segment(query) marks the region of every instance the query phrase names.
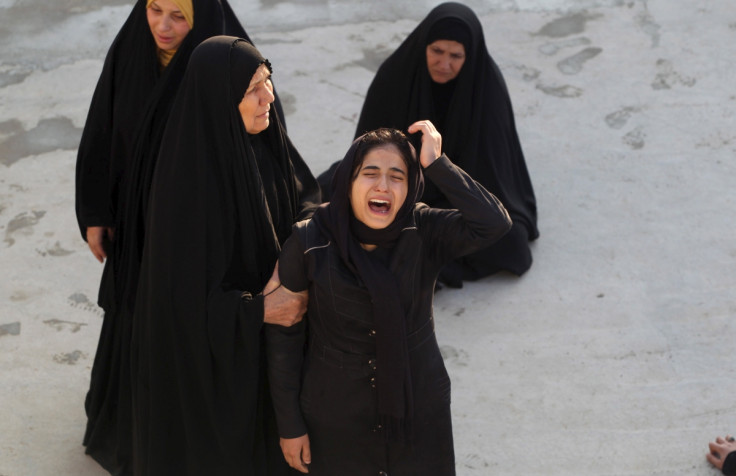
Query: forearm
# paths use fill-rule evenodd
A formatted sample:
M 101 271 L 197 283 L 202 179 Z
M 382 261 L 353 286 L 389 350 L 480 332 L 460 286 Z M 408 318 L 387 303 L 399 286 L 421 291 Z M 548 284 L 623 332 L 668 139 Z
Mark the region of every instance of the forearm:
M 445 196 L 451 204 L 455 208 L 461 213 L 463 222 L 474 239 L 493 242 L 505 234 L 511 227 L 512 223 L 508 213 L 501 202 L 492 194 L 460 168 L 454 165 L 444 154 L 424 170 L 425 175 L 430 179 Z
M 266 324 L 265 329 L 267 344 L 268 372 L 273 403 L 280 437 L 285 438 L 295 438 L 306 434 L 307 430 L 301 412 L 299 399 L 301 388 L 301 377 L 306 336 L 305 329 L 305 322 L 288 327 Z
M 727 456 L 722 467 L 722 471 L 725 476 L 736 476 L 736 451 L 731 451 Z

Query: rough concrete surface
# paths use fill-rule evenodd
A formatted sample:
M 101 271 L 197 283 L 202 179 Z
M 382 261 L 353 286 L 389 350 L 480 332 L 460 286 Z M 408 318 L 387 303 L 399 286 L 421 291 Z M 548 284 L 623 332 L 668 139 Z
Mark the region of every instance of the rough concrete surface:
M 736 285 L 736 3 L 732 0 L 638 0 L 622 1 L 530 0 L 476 0 L 468 3 L 481 17 L 489 50 L 505 74 L 514 104 L 518 127 L 538 201 L 541 238 L 533 245 L 534 267 L 522 278 L 500 275 L 436 294 L 437 335 L 453 382 L 453 405 L 458 475 L 463 476 L 543 474 L 550 475 L 717 475 L 704 459 L 708 440 L 736 429 L 735 289 Z M 74 216 L 73 190 L 76 149 L 105 52 L 130 9 L 131 0 L 0 0 L 0 283 L 0 476 L 105 474 L 83 451 L 84 398 L 103 316 L 95 303 L 101 268 L 81 241 Z M 275 70 L 274 79 L 284 100 L 290 135 L 316 174 L 343 155 L 349 144 L 366 89 L 379 63 L 438 1 L 306 0 L 302 1 L 232 0 L 233 8 Z

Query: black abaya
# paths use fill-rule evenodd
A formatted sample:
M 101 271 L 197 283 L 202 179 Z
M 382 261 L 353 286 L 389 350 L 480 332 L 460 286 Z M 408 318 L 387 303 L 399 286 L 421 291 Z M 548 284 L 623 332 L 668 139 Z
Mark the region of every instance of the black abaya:
M 417 120 L 430 119 L 443 136 L 443 150 L 464 170 L 502 201 L 514 223 L 512 230 L 493 246 L 457 260 L 446 272 L 455 269 L 462 279 L 477 279 L 504 269 L 521 276 L 531 265 L 532 259 L 528 241 L 538 238 L 536 200 L 517 133 L 509 94 L 501 72 L 487 50 L 481 24 L 471 8 L 457 3 L 445 3 L 435 7 L 379 69 L 368 90 L 356 130 L 356 136 L 380 127 L 391 127 L 403 130 Z M 466 26 L 469 37 L 465 61 L 457 78 L 443 87 L 434 86 L 427 69 L 426 50 L 433 25 L 451 18 Z M 431 184 L 427 184 L 422 201 L 433 207 L 448 208 L 451 203 Z M 324 190 L 328 189 L 334 165 L 318 178 Z
M 286 135 L 277 115 L 272 113 L 270 127 L 256 136 L 247 135 L 237 107 L 244 91 L 263 59 L 249 43 L 230 37 L 216 37 L 202 43 L 193 53 L 165 133 L 151 189 L 146 238 L 134 317 L 132 348 L 136 472 L 141 475 L 271 475 L 289 471 L 280 454 L 265 377 L 262 342 L 263 298 L 259 293 L 272 273 L 282 241 L 286 239 L 292 223 L 310 213 L 320 197 L 317 183 Z M 242 85 L 243 91 L 231 91 L 231 84 Z
M 115 228 L 115 239 L 108 251 L 98 301 L 105 314 L 85 405 L 88 420 L 84 441 L 87 452 L 112 474 L 130 474 L 132 443 L 129 353 L 132 306 L 134 299 L 144 235 L 143 219 L 145 215 L 149 189 L 160 142 L 171 107 L 192 50 L 207 37 L 225 33 L 241 36 L 247 35 L 225 0 L 193 0 L 194 25 L 167 66 L 161 69 L 146 16 L 146 0 L 139 0 L 115 39 L 107 55 L 92 101 L 78 152 L 76 179 L 76 210 L 79 227 L 84 239 L 89 226 L 105 226 Z

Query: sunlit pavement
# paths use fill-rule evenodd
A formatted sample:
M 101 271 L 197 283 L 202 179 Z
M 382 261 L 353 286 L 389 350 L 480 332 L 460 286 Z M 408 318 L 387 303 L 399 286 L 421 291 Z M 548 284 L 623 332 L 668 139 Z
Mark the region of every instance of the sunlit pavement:
M 736 4 L 730 0 L 535 1 L 491 0 L 470 2 L 482 21 L 488 48 L 505 76 L 514 104 L 518 129 L 538 200 L 541 237 L 533 246 L 534 266 L 523 278 L 501 275 L 435 294 L 436 329 L 453 385 L 455 449 L 459 476 L 516 475 L 716 475 L 704 458 L 709 439 L 736 430 L 736 358 L 734 354 L 736 300 L 736 117 Z M 0 476 L 106 474 L 83 453 L 81 442 L 86 421 L 83 404 L 102 319 L 95 302 L 101 268 L 78 235 L 73 200 L 76 148 L 105 53 L 133 2 L 77 0 L 0 0 L 0 279 Z M 284 102 L 290 136 L 316 174 L 341 157 L 350 143 L 364 94 L 377 67 L 437 2 L 326 0 L 262 2 L 233 0 L 232 6 L 261 51 L 274 64 L 274 80 Z

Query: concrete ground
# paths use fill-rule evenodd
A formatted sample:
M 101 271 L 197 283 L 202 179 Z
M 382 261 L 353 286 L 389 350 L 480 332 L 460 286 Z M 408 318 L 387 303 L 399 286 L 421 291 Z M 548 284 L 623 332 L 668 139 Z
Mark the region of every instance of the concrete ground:
M 736 429 L 736 358 L 734 354 L 736 265 L 736 4 L 731 0 L 477 0 L 467 3 L 479 13 L 489 49 L 505 75 L 513 99 L 519 131 L 538 200 L 541 237 L 533 246 L 534 266 L 523 278 L 500 275 L 436 294 L 437 333 L 453 383 L 453 405 L 458 475 L 717 475 L 704 458 L 709 440 Z M 95 300 L 101 268 L 79 237 L 73 211 L 75 152 L 106 49 L 131 8 L 132 0 L 0 0 L 0 251 L 0 476 L 105 474 L 81 448 L 85 419 L 83 403 L 102 319 Z M 284 100 L 290 135 L 316 174 L 342 155 L 349 145 L 366 89 L 378 65 L 438 1 L 332 0 L 277 1 L 232 0 L 232 5 L 260 49 L 274 63 L 275 81 Z

